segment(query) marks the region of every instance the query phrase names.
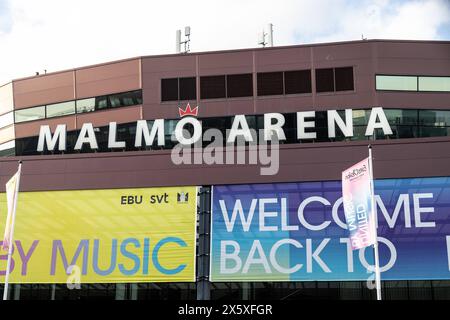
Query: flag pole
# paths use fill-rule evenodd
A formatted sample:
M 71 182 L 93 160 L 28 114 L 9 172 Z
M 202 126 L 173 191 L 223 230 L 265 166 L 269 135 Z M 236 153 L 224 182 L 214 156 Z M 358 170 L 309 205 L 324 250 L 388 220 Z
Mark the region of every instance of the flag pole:
M 371 216 L 373 222 L 372 225 L 373 230 L 372 231 L 375 238 L 374 247 L 375 273 L 376 289 L 377 296 L 377 300 L 381 300 L 381 279 L 379 261 L 378 241 L 377 236 L 377 222 L 375 202 L 374 187 L 373 163 L 372 156 L 372 147 L 369 143 L 368 150 L 369 148 L 369 162 L 370 178 L 371 200 L 371 205 L 372 211 L 371 209 L 372 218 Z
M 20 182 L 21 171 L 22 161 L 19 161 L 18 173 L 17 182 L 14 198 L 13 207 L 12 217 L 11 230 L 9 242 L 8 252 L 8 256 L 6 269 L 5 280 L 3 296 L 3 300 L 8 300 L 8 293 L 9 281 L 10 267 L 12 255 L 13 245 L 13 238 L 15 223 L 16 210 L 18 194 Z

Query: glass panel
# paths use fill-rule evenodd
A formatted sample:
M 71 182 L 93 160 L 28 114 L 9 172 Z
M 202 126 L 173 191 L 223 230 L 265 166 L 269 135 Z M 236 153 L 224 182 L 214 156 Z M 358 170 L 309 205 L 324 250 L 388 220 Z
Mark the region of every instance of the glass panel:
M 450 134 L 450 127 L 429 127 L 423 126 L 421 127 L 420 128 L 420 137 L 432 137 L 445 136 L 449 136 Z
M 365 126 L 358 125 L 353 127 L 353 137 L 352 137 L 349 139 L 353 141 L 368 140 L 368 138 L 369 137 L 365 136 L 366 128 L 366 126 Z
M 287 71 L 284 73 L 285 81 L 285 94 L 309 93 L 313 92 L 312 91 L 311 84 L 311 70 L 303 70 L 299 71 Z
M 416 125 L 391 125 L 391 128 L 393 132 L 393 135 L 389 136 L 389 139 L 398 138 L 396 139 L 410 138 L 414 138 L 418 137 L 418 126 Z
M 370 115 L 370 111 L 368 110 L 353 110 L 352 112 L 353 120 L 353 124 L 354 126 L 363 125 L 367 125 L 368 120 Z
M 58 104 L 47 105 L 47 111 L 46 115 L 48 119 L 49 118 L 66 115 L 73 114 L 75 113 L 75 101 L 68 101 L 70 102 L 56 103 Z
M 194 77 L 191 77 L 187 78 L 180 78 L 179 80 L 180 100 L 195 100 L 196 98 L 196 78 Z
M 442 126 L 450 126 L 450 111 L 442 111 L 424 110 L 420 110 L 419 113 L 420 124 L 422 125 L 431 126 L 441 127 Z
M 170 79 L 162 79 L 161 82 L 161 100 L 164 101 L 177 101 L 178 99 L 178 78 L 174 78 Z
M 200 78 L 201 99 L 205 99 L 224 98 L 226 97 L 225 76 L 223 74 L 218 76 L 205 76 Z
M 165 144 L 166 148 L 171 148 L 177 144 L 179 144 L 178 143 L 175 138 L 175 133 L 174 135 L 176 124 L 177 124 L 179 120 L 166 120 L 164 123 L 165 140 Z
M 15 140 L 14 140 L 1 144 L 0 145 L 0 151 L 6 151 L 4 150 L 10 151 L 10 149 L 14 149 L 15 147 Z
M 103 109 L 108 108 L 109 104 L 108 103 L 108 96 L 99 96 L 101 97 L 96 97 L 95 100 L 96 110 L 100 110 Z
M 273 95 L 283 95 L 283 72 L 268 72 L 266 73 L 257 73 L 257 92 L 258 96 Z
M 13 88 L 12 83 L 9 83 L 4 85 L 0 85 L 0 113 L 5 113 L 13 110 Z
M 417 91 L 417 76 L 392 76 L 376 75 L 376 90 L 390 90 L 411 91 Z
M 344 67 L 340 68 L 335 68 L 335 79 L 336 91 L 343 91 L 354 90 L 353 68 L 354 67 Z
M 334 90 L 334 78 L 333 71 L 332 67 L 327 69 L 317 69 L 315 70 L 316 78 L 316 91 L 319 92 L 333 92 Z
M 234 97 L 242 97 L 253 96 L 253 85 L 252 74 L 239 74 L 237 75 L 227 75 L 227 95 L 229 98 Z
M 121 106 L 123 105 L 121 101 L 121 95 L 119 94 L 115 94 L 117 95 L 109 95 L 109 101 L 110 105 L 112 108 Z
M 36 107 L 25 109 L 15 111 L 15 122 L 17 123 L 35 120 L 40 119 L 44 119 L 45 117 L 45 106 L 38 106 L 40 107 Z
M 141 89 L 136 91 L 123 93 L 121 94 L 120 95 L 122 106 L 126 106 L 137 105 L 142 104 L 142 93 Z
M 390 125 L 417 125 L 418 123 L 418 114 L 417 110 L 412 110 L 392 109 L 383 109 L 386 116 Z
M 78 113 L 91 112 L 95 110 L 95 98 L 90 98 L 86 99 L 78 100 L 76 102 L 76 112 Z
M 419 91 L 427 91 L 446 92 L 450 92 L 450 77 L 419 77 Z
M 14 120 L 13 112 L 10 112 L 6 114 L 0 116 L 0 128 L 6 127 L 7 126 L 13 124 Z

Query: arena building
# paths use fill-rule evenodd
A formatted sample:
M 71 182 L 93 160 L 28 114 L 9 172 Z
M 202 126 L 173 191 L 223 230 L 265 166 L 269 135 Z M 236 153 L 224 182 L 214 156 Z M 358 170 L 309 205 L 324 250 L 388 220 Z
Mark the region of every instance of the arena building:
M 340 190 L 341 172 L 367 156 L 367 144 L 373 145 L 375 186 L 381 254 L 383 299 L 450 299 L 450 41 L 363 40 L 344 42 L 138 57 L 14 80 L 0 87 L 0 181 L 1 189 L 17 169 L 18 159 L 23 161 L 17 216 L 15 257 L 16 267 L 11 274 L 10 299 L 310 299 L 374 299 L 375 291 L 370 289 L 370 274 L 364 274 L 372 256 L 369 249 L 359 255 L 346 247 Z M 216 129 L 219 153 L 243 136 L 245 160 L 240 161 L 210 161 L 204 156 L 210 142 L 203 135 L 210 129 Z M 174 138 L 183 128 L 195 135 L 197 128 L 203 138 L 183 161 L 174 161 L 174 151 L 180 141 Z M 250 130 L 275 130 L 280 144 L 269 143 L 271 151 L 250 162 L 250 152 L 268 144 L 264 136 L 249 138 Z M 68 288 L 67 267 L 82 261 L 80 288 Z M 4 226 L 6 206 L 3 194 L 0 225 Z M 152 229 L 144 236 L 146 222 L 165 226 Z M 240 150 L 231 148 L 231 158 L 237 157 Z M 153 232 L 166 234 L 167 238 L 154 237 Z M 4 251 L 0 268 L 5 271 Z M 262 167 L 275 169 L 264 174 Z M 149 209 L 142 204 L 159 206 Z

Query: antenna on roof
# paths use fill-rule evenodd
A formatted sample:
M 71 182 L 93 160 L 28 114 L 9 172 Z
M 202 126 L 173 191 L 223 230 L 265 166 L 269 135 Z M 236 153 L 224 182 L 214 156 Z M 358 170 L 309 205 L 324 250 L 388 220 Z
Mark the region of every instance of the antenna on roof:
M 258 41 L 258 45 L 262 45 L 262 47 L 265 47 L 267 45 L 271 47 L 273 47 L 273 24 L 271 23 L 270 22 L 267 26 L 267 33 L 263 30 L 259 35 Z M 266 38 L 267 36 L 267 40 L 266 42 Z
M 267 27 L 268 27 L 268 34 L 267 32 L 268 38 L 268 45 L 271 47 L 273 47 L 273 24 L 271 23 L 269 23 Z
M 188 53 L 190 50 L 190 40 L 191 30 L 190 26 L 186 26 L 185 29 L 185 35 L 186 39 L 183 41 L 181 41 L 181 30 L 177 30 L 176 33 L 176 53 L 181 53 L 181 45 L 184 44 L 184 49 L 183 53 Z

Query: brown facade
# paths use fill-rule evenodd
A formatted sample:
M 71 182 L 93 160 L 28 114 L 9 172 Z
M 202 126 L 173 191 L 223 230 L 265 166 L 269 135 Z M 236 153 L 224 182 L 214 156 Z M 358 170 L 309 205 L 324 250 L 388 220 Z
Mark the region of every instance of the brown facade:
M 144 57 L 22 79 L 13 81 L 14 105 L 16 109 L 139 89 L 143 89 L 143 105 L 15 124 L 15 138 L 39 135 L 39 126 L 66 123 L 69 130 L 79 128 L 86 122 L 92 122 L 96 126 L 102 126 L 111 121 L 122 123 L 133 122 L 140 119 L 178 119 L 178 104 L 184 105 L 189 101 L 161 102 L 161 78 L 197 77 L 197 100 L 189 103 L 198 105 L 200 117 L 318 110 L 373 107 L 427 109 L 450 109 L 450 93 L 382 92 L 375 91 L 375 74 L 450 76 L 450 42 L 386 41 L 371 40 L 353 42 L 190 54 Z M 176 166 L 171 162 L 169 150 L 153 151 L 100 153 L 44 156 L 10 157 L 0 159 L 0 182 L 1 188 L 17 167 L 17 160 L 24 160 L 21 189 L 25 191 L 191 185 L 338 180 L 342 170 L 367 154 L 367 141 L 281 145 L 280 170 L 276 176 L 261 176 L 259 165 L 190 165 Z M 450 137 L 374 141 L 374 170 L 376 178 L 450 176 Z M 350 92 L 316 93 L 314 72 L 312 72 L 312 93 L 306 94 L 257 97 L 256 92 L 256 72 L 262 72 L 325 68 L 353 66 L 355 90 Z M 199 92 L 199 76 L 231 74 L 253 73 L 254 97 L 201 100 Z

